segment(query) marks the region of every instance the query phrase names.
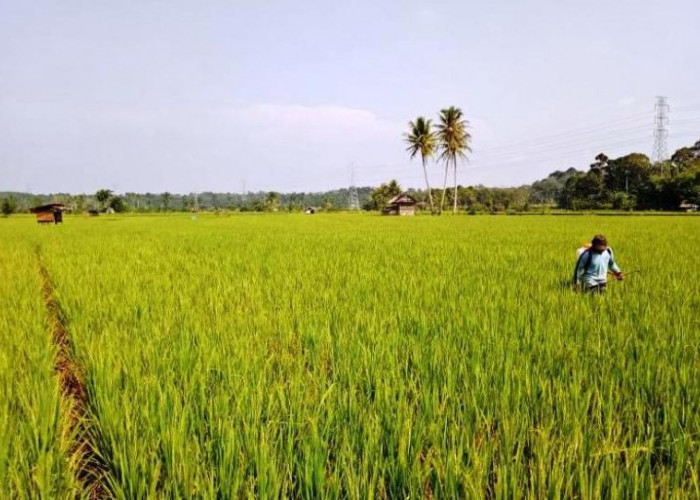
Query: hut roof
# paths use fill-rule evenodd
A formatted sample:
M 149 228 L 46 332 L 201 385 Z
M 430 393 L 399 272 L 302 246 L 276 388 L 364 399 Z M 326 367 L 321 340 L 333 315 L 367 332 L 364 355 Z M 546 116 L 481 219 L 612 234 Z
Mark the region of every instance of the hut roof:
M 388 201 L 387 205 L 415 205 L 417 202 L 413 197 L 406 193 L 401 193 Z
M 30 211 L 32 213 L 44 212 L 57 210 L 61 210 L 61 211 L 65 209 L 65 205 L 61 203 L 52 203 L 43 205 L 31 208 Z

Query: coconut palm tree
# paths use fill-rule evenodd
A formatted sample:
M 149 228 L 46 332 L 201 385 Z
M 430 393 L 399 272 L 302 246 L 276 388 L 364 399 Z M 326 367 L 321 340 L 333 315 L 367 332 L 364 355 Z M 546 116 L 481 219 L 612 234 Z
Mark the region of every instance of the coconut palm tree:
M 432 194 L 427 174 L 426 162 L 428 158 L 432 157 L 435 153 L 437 145 L 437 138 L 435 134 L 431 129 L 431 120 L 419 116 L 415 121 L 409 122 L 409 132 L 404 136 L 408 145 L 407 150 L 410 154 L 412 160 L 419 152 L 421 156 L 423 170 L 429 199 L 431 214 L 434 214 L 434 206 Z
M 448 166 L 452 163 L 454 175 L 454 200 L 453 213 L 457 213 L 457 162 L 458 158 L 466 158 L 466 152 L 471 151 L 469 144 L 471 136 L 467 131 L 468 121 L 464 119 L 462 109 L 453 106 L 441 110 L 439 116 L 440 122 L 437 126 L 438 146 L 438 158 L 445 163 L 445 172 L 442 197 L 440 207 L 440 214 L 443 210 L 447 184 Z

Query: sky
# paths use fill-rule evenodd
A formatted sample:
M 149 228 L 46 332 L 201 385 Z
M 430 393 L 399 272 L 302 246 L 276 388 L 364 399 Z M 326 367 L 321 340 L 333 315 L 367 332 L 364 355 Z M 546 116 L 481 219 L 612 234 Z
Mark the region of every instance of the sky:
M 586 168 L 600 151 L 614 157 L 634 151 L 652 154 L 655 96 L 666 95 L 670 106 L 668 150 L 700 140 L 700 3 L 696 0 L 491 0 L 397 1 L 139 0 L 0 0 L 0 191 L 88 193 L 104 187 L 119 192 L 165 192 L 316 191 L 349 186 L 353 171 L 356 185 L 374 185 L 395 177 L 406 187 L 424 186 L 420 161 L 409 159 L 403 137 L 410 121 L 421 115 L 435 120 L 441 108 L 459 106 L 470 123 L 472 153 L 459 165 L 458 182 L 464 185 L 514 186 L 534 181 L 557 169 Z M 442 185 L 443 166 L 432 162 L 428 166 L 431 184 Z

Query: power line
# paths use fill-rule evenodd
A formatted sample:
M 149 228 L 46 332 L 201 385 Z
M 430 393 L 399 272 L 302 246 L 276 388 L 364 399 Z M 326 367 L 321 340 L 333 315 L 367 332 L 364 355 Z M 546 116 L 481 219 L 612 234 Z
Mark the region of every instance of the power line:
M 693 104 L 682 106 L 680 106 L 674 107 L 674 113 L 681 112 L 685 112 L 695 110 L 700 110 L 700 103 L 695 103 L 697 104 Z
M 619 125 L 626 124 L 630 124 L 635 122 L 644 123 L 649 119 L 651 113 L 645 112 L 632 115 L 627 117 L 615 120 L 610 120 L 586 127 L 564 131 L 554 134 L 548 135 L 513 143 L 508 144 L 501 146 L 493 146 L 488 148 L 480 149 L 479 152 L 485 152 L 493 150 L 500 150 L 506 147 L 522 147 L 534 143 L 538 144 L 544 142 L 556 141 L 560 138 L 575 135 L 580 135 L 594 132 L 598 132 L 608 128 L 614 128 Z
M 588 153 L 593 154 L 602 150 L 609 151 L 624 147 L 645 144 L 651 136 L 647 134 L 646 136 L 632 139 L 604 143 L 567 151 L 561 153 L 554 151 L 545 152 L 532 160 L 525 158 L 515 158 L 511 161 L 505 160 L 490 160 L 486 162 L 475 161 L 467 170 L 471 171 L 514 169 L 514 173 L 530 169 L 533 164 L 540 165 L 554 161 L 565 161 L 570 158 L 575 158 Z M 422 176 L 420 172 L 407 169 L 405 165 L 394 164 L 396 165 L 382 165 L 370 167 L 373 173 L 383 177 L 394 177 L 413 182 L 422 182 Z M 670 133 L 669 138 L 678 139 L 694 137 L 695 132 Z M 522 163 L 526 162 L 529 164 L 516 167 L 515 162 Z
M 473 158 L 481 157 L 488 158 L 494 158 L 511 155 L 515 153 L 535 153 L 545 151 L 564 149 L 580 145 L 593 144 L 602 141 L 608 140 L 612 137 L 619 138 L 638 137 L 642 137 L 641 132 L 644 137 L 649 137 L 648 129 L 648 125 L 641 125 L 631 128 L 621 129 L 605 133 L 599 137 L 591 136 L 587 137 L 577 136 L 572 136 L 564 140 L 555 142 L 536 144 L 526 147 L 515 148 L 511 147 L 505 147 L 491 153 L 474 152 Z
M 567 158 L 588 153 L 592 154 L 603 151 L 609 151 L 628 146 L 642 145 L 651 139 L 650 132 L 639 134 L 622 134 L 612 133 L 608 137 L 593 141 L 589 140 L 576 140 L 572 142 L 534 149 L 520 150 L 508 154 L 484 156 L 475 154 L 471 159 L 472 165 L 467 170 L 486 168 L 492 166 L 509 167 L 503 163 L 509 163 L 527 161 L 526 156 L 536 155 L 538 156 L 530 161 L 539 161 L 548 159 Z M 365 165 L 361 169 L 384 175 L 394 174 L 406 177 L 408 173 L 418 179 L 421 174 L 402 162 L 397 164 Z M 682 130 L 669 134 L 669 138 L 678 139 L 695 136 L 697 132 L 690 130 Z M 611 140 L 613 136 L 615 140 Z
M 606 121 L 599 124 L 571 130 L 496 147 L 475 150 L 471 157 L 473 164 L 467 170 L 512 168 L 512 163 L 533 162 L 541 163 L 553 159 L 563 160 L 588 153 L 613 150 L 619 148 L 636 145 L 641 145 L 652 138 L 646 124 L 651 117 L 651 112 L 641 112 L 619 119 Z M 407 180 L 421 181 L 420 172 L 409 169 L 406 163 L 378 165 L 361 165 L 361 170 L 369 172 L 369 178 L 377 175 L 398 177 Z M 692 135 L 698 135 L 697 131 L 678 131 L 670 136 L 665 128 L 664 138 L 678 139 Z M 700 122 L 700 117 L 690 115 L 677 121 L 681 125 L 692 125 Z M 700 106 L 690 105 L 681 107 L 685 114 Z M 666 107 L 664 121 L 668 123 L 668 104 L 664 103 Z M 525 157 L 538 155 L 532 160 Z M 658 135 L 655 128 L 654 136 Z
M 650 113 L 640 113 L 621 119 L 607 122 L 601 126 L 582 128 L 577 131 L 563 132 L 527 141 L 523 141 L 502 146 L 476 150 L 471 157 L 472 161 L 479 163 L 485 160 L 491 163 L 510 160 L 513 155 L 549 154 L 558 151 L 566 151 L 584 146 L 602 150 L 620 145 L 620 138 L 624 141 L 622 145 L 637 144 L 649 140 L 650 134 L 644 120 L 639 117 L 650 118 Z M 364 171 L 384 171 L 396 169 L 404 170 L 408 167 L 404 162 L 395 164 L 369 165 L 362 165 L 358 168 Z M 681 124 L 692 124 L 700 122 L 700 117 L 690 117 L 677 121 Z M 610 143 L 611 137 L 619 140 Z M 630 126 L 623 127 L 618 126 L 626 123 Z
M 509 150 L 505 150 L 501 153 L 495 153 L 487 155 L 477 153 L 472 156 L 471 161 L 477 165 L 467 169 L 480 168 L 484 165 L 499 165 L 510 162 L 525 160 L 525 156 L 537 155 L 536 160 L 558 157 L 565 158 L 590 152 L 599 152 L 627 146 L 641 145 L 652 138 L 649 132 L 643 133 L 647 129 L 645 125 L 631 128 L 619 129 L 605 134 L 605 137 L 593 138 L 570 137 L 565 141 L 554 143 Z M 405 171 L 407 165 L 402 164 L 362 166 L 362 168 L 374 172 L 383 172 L 401 170 Z M 692 136 L 698 132 L 681 130 L 669 136 L 673 138 Z M 698 123 L 700 119 L 683 120 L 683 123 Z
M 609 120 L 599 124 L 557 133 L 528 140 L 508 144 L 501 146 L 497 146 L 481 149 L 475 149 L 474 155 L 480 155 L 500 153 L 509 149 L 520 150 L 530 147 L 537 147 L 563 144 L 574 139 L 578 141 L 585 140 L 590 142 L 594 138 L 584 139 L 578 136 L 587 133 L 605 133 L 606 135 L 613 135 L 625 132 L 647 130 L 644 125 L 650 117 L 650 112 L 637 113 L 617 120 Z M 374 169 L 375 166 L 362 165 L 360 168 L 364 170 Z M 614 128 L 624 124 L 628 124 L 633 126 L 625 128 Z M 604 130 L 612 127 L 615 130 L 607 131 Z M 403 168 L 405 164 L 394 164 Z M 640 125 L 634 125 L 635 121 Z
M 534 150 L 518 151 L 524 155 L 538 154 L 538 158 L 560 156 L 571 154 L 580 154 L 592 151 L 597 151 L 615 148 L 628 145 L 640 144 L 648 140 L 650 136 L 647 134 L 625 137 L 621 140 L 600 142 L 580 141 L 562 145 Z M 488 156 L 483 159 L 478 155 L 474 155 L 470 161 L 479 165 L 492 165 L 501 164 L 508 161 L 520 161 L 525 158 L 514 157 L 515 152 L 501 158 L 497 156 Z M 385 165 L 366 167 L 374 171 L 384 171 L 393 170 L 396 168 L 405 168 L 404 164 L 396 164 L 394 165 Z M 468 169 L 476 168 L 474 165 Z M 563 150 L 563 154 L 558 152 Z M 420 172 L 415 172 L 417 176 Z

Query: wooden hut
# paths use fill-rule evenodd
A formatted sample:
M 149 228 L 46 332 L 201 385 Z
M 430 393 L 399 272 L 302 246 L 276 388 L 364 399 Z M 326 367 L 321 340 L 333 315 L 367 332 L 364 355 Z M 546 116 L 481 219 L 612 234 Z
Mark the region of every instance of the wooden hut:
M 403 193 L 389 200 L 389 202 L 382 212 L 386 215 L 408 215 L 412 216 L 415 215 L 415 208 L 417 203 L 415 199 L 406 193 Z
M 51 223 L 58 224 L 62 223 L 63 217 L 63 211 L 65 210 L 65 206 L 60 203 L 52 203 L 46 205 L 38 206 L 30 209 L 30 212 L 35 214 L 39 224 L 47 224 Z

